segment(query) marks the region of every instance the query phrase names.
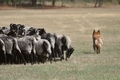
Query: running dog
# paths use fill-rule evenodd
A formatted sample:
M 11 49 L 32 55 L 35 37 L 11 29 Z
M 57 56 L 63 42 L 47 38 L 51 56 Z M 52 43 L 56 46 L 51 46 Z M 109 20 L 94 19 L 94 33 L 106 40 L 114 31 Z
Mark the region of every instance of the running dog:
M 103 43 L 100 33 L 100 30 L 97 31 L 97 33 L 94 29 L 93 32 L 92 36 L 93 40 L 93 47 L 94 51 L 98 54 L 100 53 L 100 48 L 102 47 Z

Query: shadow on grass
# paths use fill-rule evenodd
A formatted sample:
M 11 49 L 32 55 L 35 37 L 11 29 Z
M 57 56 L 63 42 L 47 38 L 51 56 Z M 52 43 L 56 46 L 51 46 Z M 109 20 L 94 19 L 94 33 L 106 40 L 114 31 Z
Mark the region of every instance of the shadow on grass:
M 82 53 L 86 54 L 94 54 L 94 52 L 90 52 L 85 51 L 85 52 Z

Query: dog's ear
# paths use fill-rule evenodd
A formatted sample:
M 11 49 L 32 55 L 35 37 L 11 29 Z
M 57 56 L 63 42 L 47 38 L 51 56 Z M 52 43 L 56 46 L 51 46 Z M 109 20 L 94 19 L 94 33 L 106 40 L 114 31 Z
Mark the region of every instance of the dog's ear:
M 96 32 L 94 28 L 92 36 L 93 37 L 95 32 Z
M 95 28 L 93 31 L 93 34 L 96 33 Z
M 93 33 L 94 34 L 96 32 L 94 28 Z
M 100 34 L 100 30 L 99 30 L 96 32 Z

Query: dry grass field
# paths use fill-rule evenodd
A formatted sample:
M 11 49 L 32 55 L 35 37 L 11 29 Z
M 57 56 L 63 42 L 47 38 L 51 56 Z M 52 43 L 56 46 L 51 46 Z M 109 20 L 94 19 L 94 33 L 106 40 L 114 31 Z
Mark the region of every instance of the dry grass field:
M 113 7 L 109 8 L 105 7 L 107 8 L 69 8 L 63 9 L 35 10 L 27 10 L 23 9 L 19 10 L 1 10 L 0 13 L 0 26 L 9 26 L 10 23 L 16 23 L 23 24 L 27 26 L 39 27 L 40 28 L 45 28 L 47 32 L 67 35 L 71 38 L 72 42 L 73 47 L 74 46 L 75 50 L 70 59 L 67 61 L 64 60 L 60 62 L 61 61 L 54 62 L 51 64 L 48 62 L 41 64 L 29 65 L 31 64 L 23 65 L 24 64 L 18 65 L 14 65 L 16 64 L 10 65 L 0 65 L 0 80 L 120 80 L 120 7 Z M 100 29 L 103 40 L 103 46 L 101 50 L 101 54 L 98 54 L 94 53 L 92 45 L 92 33 L 95 28 L 96 30 Z

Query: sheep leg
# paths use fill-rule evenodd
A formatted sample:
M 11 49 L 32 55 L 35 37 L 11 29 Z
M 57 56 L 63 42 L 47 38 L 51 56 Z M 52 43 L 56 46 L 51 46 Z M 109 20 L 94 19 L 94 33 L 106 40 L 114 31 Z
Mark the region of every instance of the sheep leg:
M 24 57 L 22 53 L 19 53 L 20 56 L 24 64 L 25 66 L 26 64 Z
M 55 58 L 55 52 L 53 48 L 51 48 L 53 56 L 54 56 L 54 61 L 56 61 Z
M 35 64 L 34 63 L 33 60 L 33 56 L 34 55 L 30 54 L 31 60 L 31 65 Z
M 5 53 L 4 55 L 5 61 L 5 66 L 7 62 L 7 58 Z

